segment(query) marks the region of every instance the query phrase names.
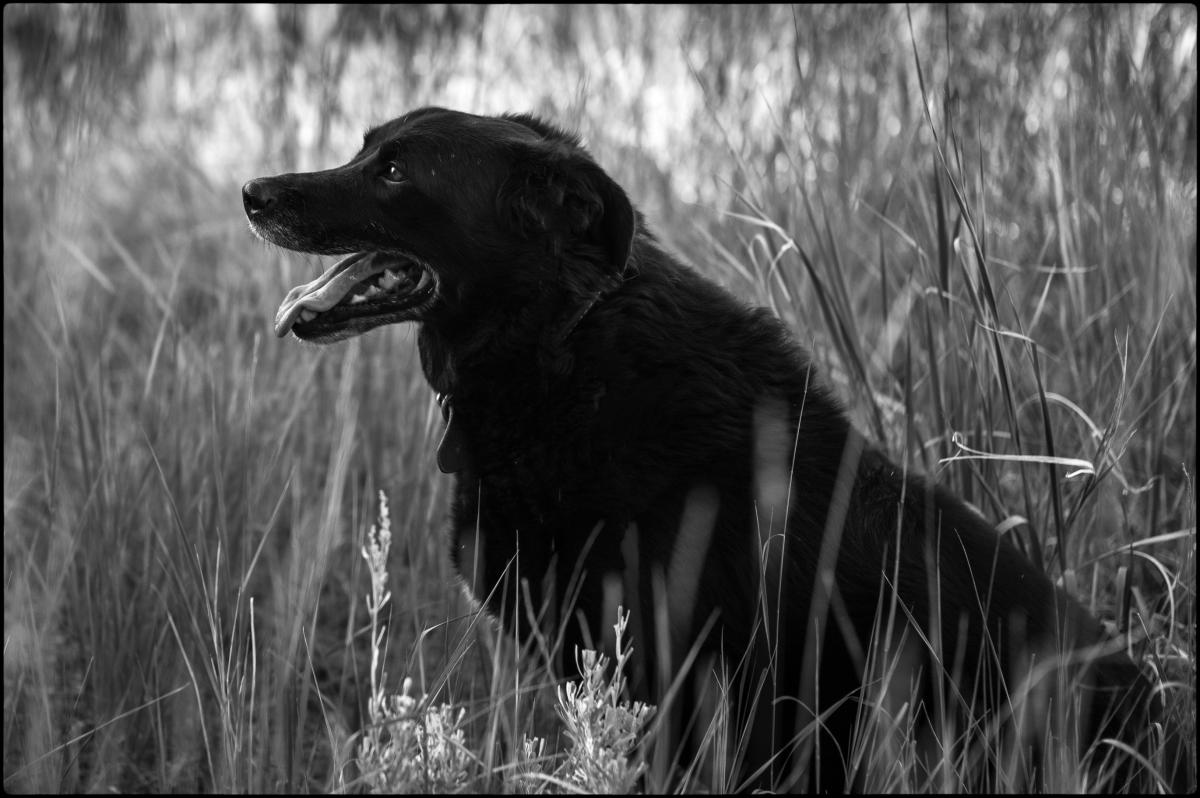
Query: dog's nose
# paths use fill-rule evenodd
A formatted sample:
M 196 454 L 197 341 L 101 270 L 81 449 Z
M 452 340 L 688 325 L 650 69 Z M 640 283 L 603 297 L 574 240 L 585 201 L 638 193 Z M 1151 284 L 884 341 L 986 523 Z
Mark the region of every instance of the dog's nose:
M 275 203 L 277 195 L 275 188 L 266 180 L 254 179 L 244 184 L 242 191 L 244 208 L 248 217 L 252 217 L 266 210 Z

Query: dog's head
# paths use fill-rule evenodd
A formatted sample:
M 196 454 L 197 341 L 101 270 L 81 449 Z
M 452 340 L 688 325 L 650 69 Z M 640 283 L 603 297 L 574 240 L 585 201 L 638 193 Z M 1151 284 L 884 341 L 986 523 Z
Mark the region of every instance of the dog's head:
M 619 275 L 629 259 L 636 223 L 633 210 L 623 190 L 597 166 L 575 138 L 529 115 L 487 117 L 425 107 L 368 131 L 362 149 L 346 165 L 327 171 L 253 179 L 243 186 L 243 204 L 252 230 L 266 241 L 291 250 L 346 256 L 314 281 L 291 289 L 277 313 L 274 330 L 282 337 L 290 330 L 304 340 L 329 342 L 356 335 L 382 324 L 466 317 L 486 311 L 489 303 L 516 303 L 551 276 L 545 270 L 562 267 Z

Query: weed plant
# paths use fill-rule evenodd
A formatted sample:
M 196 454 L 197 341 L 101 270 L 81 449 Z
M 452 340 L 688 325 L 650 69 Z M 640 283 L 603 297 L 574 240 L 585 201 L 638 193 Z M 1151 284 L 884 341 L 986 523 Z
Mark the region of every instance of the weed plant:
M 388 555 L 391 543 L 390 518 L 385 493 L 379 492 L 379 525 L 372 525 L 362 552 L 371 576 L 371 590 L 366 602 L 371 634 L 371 687 L 367 723 L 357 748 L 357 767 L 368 793 L 457 793 L 488 784 L 490 774 L 479 771 L 478 762 L 466 747 L 463 728 L 465 710 L 442 702 L 434 706 L 411 696 L 412 678 L 405 677 L 400 692 L 388 692 L 382 660 L 386 646 L 386 627 L 381 621 L 383 610 L 392 597 L 386 587 Z M 580 678 L 557 688 L 557 712 L 571 748 L 559 765 L 545 755 L 545 740 L 524 736 L 514 768 L 507 769 L 504 782 L 511 792 L 534 793 L 548 790 L 608 794 L 632 793 L 644 768 L 634 749 L 653 708 L 623 698 L 626 664 L 632 652 L 624 636 L 629 615 L 619 609 L 615 632 L 616 667 L 609 669 L 609 658 L 593 650 L 576 650 Z

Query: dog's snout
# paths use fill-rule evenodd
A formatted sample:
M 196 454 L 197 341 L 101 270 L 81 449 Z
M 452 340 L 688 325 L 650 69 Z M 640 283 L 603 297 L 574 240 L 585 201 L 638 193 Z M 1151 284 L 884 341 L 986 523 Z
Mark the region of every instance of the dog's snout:
M 244 184 L 242 190 L 244 210 L 249 218 L 268 209 L 276 202 L 278 193 L 275 186 L 266 180 L 254 179 Z

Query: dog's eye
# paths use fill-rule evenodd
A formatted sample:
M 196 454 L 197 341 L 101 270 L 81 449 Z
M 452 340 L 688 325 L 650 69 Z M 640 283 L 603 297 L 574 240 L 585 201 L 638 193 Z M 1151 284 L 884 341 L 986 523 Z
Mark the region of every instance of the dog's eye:
M 405 182 L 407 178 L 399 163 L 391 162 L 386 165 L 382 173 L 382 177 L 387 181 L 397 183 Z

